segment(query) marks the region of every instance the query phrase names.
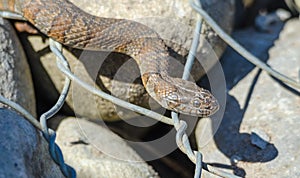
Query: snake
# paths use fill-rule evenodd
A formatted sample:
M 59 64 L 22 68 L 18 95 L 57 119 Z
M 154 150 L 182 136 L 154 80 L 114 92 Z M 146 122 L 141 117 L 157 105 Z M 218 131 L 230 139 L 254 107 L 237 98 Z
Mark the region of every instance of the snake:
M 170 110 L 183 114 L 199 117 L 205 117 L 210 116 L 217 112 L 219 108 L 218 100 L 207 90 L 190 81 L 172 77 L 168 74 L 168 70 L 170 57 L 167 46 L 159 35 L 154 30 L 147 26 L 132 20 L 100 17 L 89 14 L 67 0 L 0 0 L 0 11 L 9 11 L 21 15 L 42 33 L 56 41 L 68 47 L 85 50 L 102 51 L 111 51 L 125 54 L 133 58 L 138 65 L 144 87 L 151 97 L 163 107 Z

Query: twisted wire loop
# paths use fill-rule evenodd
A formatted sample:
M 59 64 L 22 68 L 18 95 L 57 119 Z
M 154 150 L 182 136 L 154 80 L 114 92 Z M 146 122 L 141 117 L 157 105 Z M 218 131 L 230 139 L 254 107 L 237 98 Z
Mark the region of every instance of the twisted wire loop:
M 51 157 L 55 162 L 55 163 L 59 165 L 61 170 L 63 174 L 64 175 L 69 178 L 74 178 L 76 177 L 76 173 L 74 169 L 68 165 L 64 163 L 63 155 L 59 147 L 55 142 L 56 135 L 54 131 L 50 129 L 47 129 L 47 133 L 46 135 L 43 131 L 42 127 L 38 121 L 26 110 L 21 106 L 18 104 L 7 99 L 0 95 L 0 102 L 9 106 L 24 116 L 24 118 L 28 120 L 33 126 L 42 131 L 44 137 L 48 142 L 49 146 L 49 150 Z
M 176 135 L 176 141 L 177 145 L 182 152 L 186 154 L 191 161 L 196 164 L 195 172 L 194 174 L 194 178 L 196 178 L 201 177 L 202 169 L 202 154 L 198 151 L 193 152 L 190 145 L 187 134 L 186 135 L 187 124 L 184 120 L 179 120 L 178 115 L 177 113 L 173 112 L 171 114 L 172 119 L 174 123 L 174 126 L 177 132 Z M 194 57 L 196 53 L 199 43 L 200 35 L 202 27 L 202 20 L 201 16 L 198 15 L 198 19 L 196 23 L 192 44 L 190 49 L 184 69 L 183 75 L 182 78 L 183 80 L 187 80 L 193 64 L 194 62 Z M 196 3 L 200 6 L 202 5 L 201 4 L 200 0 L 197 0 Z
M 62 45 L 50 39 L 50 48 L 57 58 L 57 65 L 60 71 L 64 73 L 66 76 L 64 87 L 56 104 L 47 112 L 41 115 L 40 119 L 40 123 L 24 109 L 20 106 L 0 96 L 0 101 L 12 107 L 24 116 L 37 128 L 42 131 L 45 138 L 49 144 L 49 151 L 52 158 L 60 167 L 63 174 L 67 177 L 76 177 L 76 173 L 74 169 L 68 165 L 64 163 L 63 155 L 59 147 L 55 142 L 56 135 L 55 132 L 47 127 L 47 120 L 57 113 L 62 106 L 68 93 L 70 85 L 70 80 L 74 81 L 90 92 L 110 101 L 115 104 L 128 109 L 165 123 L 170 125 L 174 125 L 177 131 L 176 140 L 178 146 L 189 158 L 196 165 L 194 177 L 196 178 L 201 176 L 202 168 L 207 171 L 221 177 L 238 177 L 233 175 L 220 171 L 202 162 L 202 154 L 197 151 L 192 151 L 187 135 L 185 132 L 187 127 L 187 123 L 178 119 L 178 115 L 173 112 L 172 115 L 172 119 L 169 118 L 152 111 L 127 102 L 94 88 L 81 80 L 71 72 L 67 61 L 61 52 Z M 185 67 L 183 78 L 187 79 L 189 75 L 189 72 L 193 64 L 194 58 L 198 45 L 202 23 L 201 17 L 199 16 L 194 35 L 194 39 L 191 48 Z M 4 12 L 0 13 L 3 17 L 21 20 L 24 18 L 16 14 Z
M 72 80 L 84 88 L 92 93 L 104 98 L 115 104 L 130 110 L 134 111 L 152 118 L 165 123 L 172 125 L 174 125 L 177 131 L 176 138 L 177 145 L 179 145 L 179 148 L 185 153 L 187 153 L 187 156 L 196 164 L 196 168 L 195 177 L 199 177 L 201 174 L 201 166 L 205 170 L 221 177 L 234 178 L 239 178 L 236 176 L 234 176 L 225 172 L 220 171 L 212 167 L 201 161 L 202 160 L 202 156 L 200 152 L 193 153 L 190 145 L 188 141 L 188 137 L 185 133 L 187 126 L 186 122 L 182 121 L 179 121 L 177 115 L 178 124 L 176 121 L 175 123 L 169 118 L 147 109 L 138 106 L 127 102 L 120 99 L 112 96 L 102 91 L 97 89 L 81 80 L 68 69 L 62 63 L 65 59 L 61 52 L 57 49 L 54 46 L 52 51 L 61 61 L 57 61 L 57 65 L 60 71 L 62 72 Z M 175 112 L 171 114 L 176 114 Z M 183 137 L 185 139 L 180 139 Z M 197 155 L 195 158 L 195 154 Z
M 56 135 L 55 131 L 54 131 L 47 126 L 47 120 L 49 119 L 60 110 L 64 103 L 68 94 L 70 86 L 71 80 L 67 77 L 65 77 L 65 80 L 63 89 L 55 105 L 48 111 L 41 115 L 40 119 L 40 123 L 42 128 L 43 135 L 48 142 L 49 144 L 49 151 L 52 158 L 55 162 L 55 163 L 59 165 L 62 172 L 66 177 L 75 178 L 76 176 L 76 171 L 70 166 L 65 163 L 64 160 L 62 152 L 58 145 L 55 143 Z M 50 39 L 49 41 L 51 50 L 54 54 L 57 51 L 61 51 L 62 49 L 62 45 Z M 70 69 L 68 62 L 63 57 L 64 61 L 60 62 L 66 67 Z M 62 60 L 60 60 L 57 56 L 57 62 Z
M 300 82 L 298 82 L 273 69 L 266 64 L 262 62 L 257 58 L 240 45 L 218 26 L 218 25 L 202 8 L 200 0 L 190 0 L 190 4 L 193 9 L 196 10 L 201 17 L 199 18 L 197 23 L 195 32 L 199 31 L 197 32 L 200 34 L 201 30 L 202 18 L 206 21 L 209 26 L 229 45 L 240 54 L 247 60 L 268 73 L 277 79 L 295 88 L 300 89 Z M 194 177 L 200 177 L 202 168 L 216 175 L 223 177 L 239 177 L 229 173 L 221 171 L 203 162 L 202 161 L 202 156 L 200 152 L 196 150 L 192 155 L 192 151 L 189 143 L 188 142 L 188 138 L 185 132 L 187 125 L 185 122 L 178 119 L 178 114 L 172 111 L 172 118 L 174 122 L 174 125 L 177 131 L 176 142 L 181 151 L 187 154 L 190 160 L 196 164 L 196 168 Z M 193 37 L 193 42 L 186 65 L 184 69 L 183 79 L 187 79 L 192 65 L 193 61 L 190 57 L 195 53 L 198 46 L 194 42 L 199 39 L 199 36 L 195 33 L 194 38 Z M 299 80 L 300 78 L 300 70 L 299 72 Z
M 50 46 L 51 50 L 57 57 L 57 65 L 60 71 L 66 75 L 65 84 L 57 103 L 48 111 L 41 116 L 40 120 L 40 124 L 24 109 L 20 106 L 0 96 L 0 101 L 10 106 L 19 112 L 37 128 L 43 131 L 43 135 L 49 143 L 49 149 L 51 156 L 54 160 L 60 166 L 61 170 L 66 177 L 76 177 L 76 173 L 74 169 L 68 165 L 65 164 L 62 153 L 58 145 L 55 144 L 56 135 L 54 131 L 48 128 L 46 121 L 56 113 L 62 106 L 68 93 L 70 85 L 70 80 L 74 81 L 90 92 L 110 101 L 115 104 L 168 124 L 173 125 L 177 131 L 176 136 L 176 142 L 180 150 L 186 154 L 192 162 L 196 164 L 194 177 L 200 177 L 203 169 L 211 173 L 221 177 L 238 178 L 238 176 L 222 171 L 202 161 L 202 156 L 201 152 L 192 150 L 186 132 L 187 124 L 185 121 L 179 120 L 177 113 L 173 112 L 171 113 L 172 119 L 168 118 L 150 110 L 143 108 L 127 102 L 96 89 L 81 80 L 71 72 L 68 64 L 65 58 L 61 52 L 61 45 L 54 41 L 50 40 Z M 195 53 L 198 46 L 202 24 L 202 17 L 222 39 L 248 60 L 262 69 L 266 71 L 271 75 L 280 80 L 296 88 L 300 88 L 300 84 L 269 67 L 251 54 L 226 34 L 212 19 L 201 7 L 201 3 L 190 0 L 191 5 L 200 15 L 196 25 L 194 36 L 190 52 L 184 70 L 183 79 L 187 79 L 194 60 Z M 22 19 L 22 17 L 4 13 L 0 13 L 1 16 L 17 19 Z
M 201 177 L 202 169 L 203 169 L 211 173 L 221 177 L 235 178 L 239 177 L 216 169 L 202 161 L 202 155 L 200 151 L 193 151 L 189 142 L 187 134 L 186 135 L 187 124 L 184 120 L 179 120 L 178 115 L 176 112 L 172 112 L 171 115 L 174 125 L 175 128 L 177 132 L 176 135 L 176 142 L 178 147 L 182 152 L 186 154 L 191 161 L 196 164 L 195 172 L 194 174 L 194 178 L 197 178 Z M 196 23 L 192 44 L 188 55 L 186 64 L 185 65 L 183 74 L 182 79 L 187 80 L 193 64 L 194 62 L 194 57 L 196 53 L 199 43 L 202 26 L 202 17 L 198 15 L 198 19 Z M 199 7 L 201 7 L 201 3 L 200 0 L 198 0 L 194 3 Z
M 211 173 L 221 177 L 233 178 L 237 178 L 240 177 L 229 173 L 221 171 L 209 165 L 202 161 L 202 155 L 200 151 L 193 151 L 189 142 L 187 134 L 186 135 L 187 124 L 184 120 L 179 120 L 178 115 L 176 112 L 172 112 L 171 115 L 174 125 L 175 128 L 177 132 L 176 135 L 176 142 L 178 147 L 182 152 L 186 154 L 191 161 L 196 164 L 195 172 L 194 174 L 194 178 L 198 178 L 201 177 L 202 169 L 203 169 Z M 182 78 L 183 80 L 187 80 L 193 64 L 194 62 L 194 57 L 199 44 L 200 37 L 202 26 L 202 16 L 198 16 L 198 20 L 197 20 L 194 32 L 193 40 L 192 43 L 184 70 Z M 200 0 L 198 0 L 194 3 L 198 6 L 196 7 L 202 8 Z

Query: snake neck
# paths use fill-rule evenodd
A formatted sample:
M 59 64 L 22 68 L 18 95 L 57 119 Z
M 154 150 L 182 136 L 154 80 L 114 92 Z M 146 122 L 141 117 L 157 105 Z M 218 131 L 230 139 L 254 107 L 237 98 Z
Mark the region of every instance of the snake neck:
M 178 103 L 174 103 L 172 106 L 172 103 L 168 103 L 166 99 L 165 98 L 169 96 L 172 93 L 176 93 L 177 91 L 177 89 L 172 83 L 168 82 L 172 80 L 172 78 L 171 77 L 163 73 L 144 73 L 142 76 L 143 85 L 144 85 L 147 91 L 152 98 L 156 100 L 159 104 L 165 108 L 170 109 L 172 109 L 178 106 Z
M 0 0 L 0 10 L 8 10 L 19 13 L 22 15 L 41 31 L 49 37 L 67 46 L 74 48 L 92 50 L 100 50 L 120 52 L 128 55 L 134 58 L 140 68 L 143 84 L 150 95 L 160 104 L 167 109 L 171 109 L 186 114 L 198 116 L 208 116 L 214 113 L 218 108 L 218 104 L 215 98 L 206 90 L 199 87 L 194 83 L 171 77 L 167 73 L 169 57 L 168 51 L 166 45 L 156 32 L 149 27 L 133 21 L 121 19 L 116 19 L 97 17 L 89 14 L 83 11 L 67 0 Z

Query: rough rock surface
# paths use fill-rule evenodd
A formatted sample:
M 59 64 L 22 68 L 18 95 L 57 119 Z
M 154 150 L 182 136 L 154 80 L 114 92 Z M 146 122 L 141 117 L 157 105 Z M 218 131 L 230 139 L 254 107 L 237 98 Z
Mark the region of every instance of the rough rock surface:
M 92 1 L 72 1 L 77 5 L 92 14 L 107 17 L 111 17 L 133 19 L 142 21 L 156 30 L 174 46 L 171 53 L 182 61 L 186 60 L 182 57 L 186 55 L 187 50 L 180 50 L 184 48 L 189 48 L 193 34 L 193 28 L 197 15 L 189 6 L 188 0 L 182 1 L 114 1 L 108 1 L 94 0 Z M 149 103 L 149 97 L 144 88 L 141 84 L 139 70 L 134 61 L 123 55 L 119 55 L 106 52 L 85 52 L 72 51 L 81 60 L 77 60 L 71 53 L 65 52 L 66 55 L 71 64 L 72 70 L 81 78 L 85 81 L 93 85 L 96 80 L 97 87 L 106 92 L 111 93 L 123 99 L 145 107 L 155 109 L 161 107 L 151 101 Z M 42 44 L 42 40 L 35 36 L 30 38 L 32 46 L 28 42 L 24 42 L 26 50 L 30 56 L 32 69 L 35 74 L 34 79 L 37 84 L 39 98 L 43 98 L 49 103 L 54 103 L 57 97 L 57 93 L 62 90 L 63 77 L 56 68 L 54 60 L 54 55 L 48 52 L 47 45 Z M 77 85 L 73 85 L 71 93 L 73 94 L 68 97 L 67 102 L 69 108 L 65 107 L 65 109 L 72 110 L 78 115 L 96 119 L 100 118 L 111 121 L 120 119 L 125 119 L 137 116 L 134 112 L 127 111 L 116 107 L 112 104 L 87 92 Z M 233 1 L 220 2 L 215 0 L 203 1 L 203 5 L 219 22 L 227 31 L 231 31 L 232 25 L 234 9 Z M 205 28 L 204 35 L 211 44 L 217 55 L 221 55 L 225 46 L 212 31 Z M 201 62 L 207 71 L 218 59 L 214 53 L 207 53 L 209 47 L 201 51 Z M 192 74 L 195 81 L 204 74 L 198 63 L 194 68 Z M 173 66 L 177 75 L 181 75 L 182 65 L 177 62 L 177 66 Z M 203 46 L 208 46 L 205 42 Z M 42 61 L 39 63 L 39 57 Z M 203 57 L 208 54 L 207 58 Z M 177 68 L 178 64 L 181 68 Z
M 36 113 L 35 97 L 34 92 L 31 75 L 27 61 L 23 50 L 15 32 L 8 21 L 0 18 L 0 87 L 0 94 L 6 98 L 17 103 L 29 111 L 33 115 L 37 114 Z M 0 106 L 2 106 L 1 102 Z
M 237 175 L 245 177 L 300 177 L 299 171 L 300 159 L 298 159 L 300 143 L 300 132 L 299 128 L 300 124 L 300 95 L 298 91 L 289 88 L 268 75 L 264 71 L 260 71 L 251 64 L 238 55 L 230 48 L 225 54 L 223 58 L 223 64 L 228 90 L 226 110 L 222 122 L 214 136 L 208 134 L 206 137 L 201 136 L 205 124 L 211 124 L 211 120 L 203 120 L 199 123 L 197 131 L 197 143 L 201 145 L 201 150 L 204 155 L 204 160 L 211 163 L 220 163 L 222 167 L 230 165 L 232 162 L 232 167 L 227 167 L 226 171 L 233 172 Z M 288 21 L 286 24 L 281 23 L 273 24 L 271 33 L 260 33 L 251 28 L 234 32 L 234 38 L 258 57 L 264 60 L 273 68 L 298 81 L 299 81 L 300 57 L 299 48 L 300 46 L 299 35 L 300 21 L 296 19 Z M 259 146 L 251 143 L 251 133 L 258 133 L 259 137 L 268 142 L 266 145 Z M 205 172 L 203 177 L 214 177 Z M 211 128 L 206 133 L 212 133 Z M 206 141 L 207 145 L 203 145 Z
M 47 178 L 54 177 L 64 177 L 61 172 L 60 169 L 54 162 L 50 156 L 48 146 L 48 144 L 43 137 L 41 133 L 34 128 L 29 122 L 19 115 L 12 111 L 7 109 L 0 108 L 0 135 L 1 133 L 0 142 L 0 177 L 43 177 Z
M 197 13 L 190 7 L 189 0 L 175 1 L 171 0 L 157 1 L 152 1 L 142 0 L 138 1 L 132 0 L 125 0 L 121 1 L 113 0 L 109 1 L 101 0 L 95 0 L 91 1 L 83 0 L 72 0 L 70 1 L 82 8 L 84 10 L 94 15 L 112 18 L 124 18 L 138 21 L 152 28 L 159 33 L 161 37 L 176 44 L 171 45 L 173 49 L 183 55 L 187 55 L 185 50 L 179 48 L 189 49 L 193 35 L 193 31 L 197 17 Z M 230 0 L 221 2 L 216 0 L 201 0 L 202 6 L 221 26 L 225 31 L 230 32 L 233 26 L 234 8 L 234 1 Z M 204 25 L 203 32 L 206 38 L 214 49 L 218 56 L 219 56 L 223 53 L 225 46 L 223 42 L 215 34 L 211 29 Z M 206 59 L 205 63 L 209 63 L 213 60 Z
M 64 154 L 65 160 L 76 169 L 78 177 L 122 177 L 126 178 L 141 177 L 159 177 L 152 167 L 148 165 L 119 137 L 102 126 L 100 126 L 85 120 L 73 118 L 64 119 L 57 130 L 57 143 L 61 148 Z

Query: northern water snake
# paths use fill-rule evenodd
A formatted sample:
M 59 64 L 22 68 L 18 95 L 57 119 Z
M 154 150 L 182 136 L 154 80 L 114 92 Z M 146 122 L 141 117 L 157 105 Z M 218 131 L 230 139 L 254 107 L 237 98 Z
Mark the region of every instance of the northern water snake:
M 173 78 L 169 76 L 167 71 L 168 67 L 169 55 L 167 51 L 167 47 L 163 41 L 155 31 L 148 27 L 139 23 L 130 20 L 107 18 L 93 16 L 85 12 L 67 0 L 0 0 L 0 10 L 5 10 L 14 12 L 22 15 L 30 22 L 42 32 L 51 38 L 67 46 L 80 49 L 95 50 L 106 50 L 124 53 L 134 58 L 139 67 L 143 83 L 147 91 L 159 104 L 168 109 L 176 111 L 185 114 L 202 117 L 209 116 L 215 113 L 219 107 L 217 100 L 209 91 L 199 87 L 195 83 L 177 78 Z

